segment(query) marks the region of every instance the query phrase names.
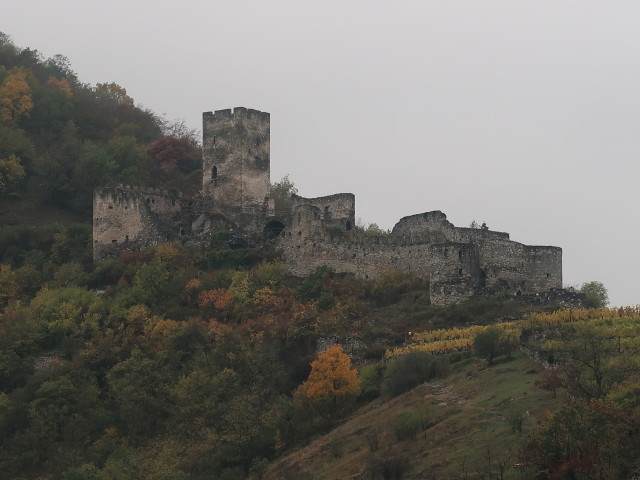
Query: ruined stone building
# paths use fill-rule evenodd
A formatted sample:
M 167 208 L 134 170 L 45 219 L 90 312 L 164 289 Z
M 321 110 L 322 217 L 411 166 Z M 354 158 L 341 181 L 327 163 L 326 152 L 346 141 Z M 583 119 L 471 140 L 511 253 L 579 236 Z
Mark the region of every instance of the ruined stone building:
M 445 304 L 458 302 L 474 294 L 504 290 L 534 293 L 562 287 L 562 249 L 550 246 L 529 246 L 510 240 L 509 235 L 486 228 L 459 228 L 450 223 L 443 212 L 433 211 L 401 218 L 390 233 L 373 234 L 355 229 L 355 196 L 347 192 L 317 198 L 292 197 L 285 207 L 277 206 L 270 192 L 270 114 L 237 106 L 237 109 L 203 113 L 203 162 L 202 189 L 199 196 L 188 198 L 155 189 L 132 187 L 103 188 L 94 192 L 93 212 L 93 235 L 94 259 L 104 259 L 128 250 L 138 250 L 169 241 L 179 240 L 192 245 L 206 245 L 212 233 L 222 230 L 231 231 L 240 245 L 254 245 L 272 241 L 281 252 L 283 261 L 292 274 L 304 276 L 321 266 L 328 266 L 339 272 L 348 272 L 364 278 L 374 278 L 390 267 L 430 279 L 432 304 Z

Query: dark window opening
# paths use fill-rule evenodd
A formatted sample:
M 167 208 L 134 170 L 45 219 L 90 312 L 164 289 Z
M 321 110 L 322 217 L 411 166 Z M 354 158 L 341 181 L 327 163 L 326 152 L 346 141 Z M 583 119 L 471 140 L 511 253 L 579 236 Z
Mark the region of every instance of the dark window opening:
M 546 278 L 550 278 L 550 274 L 548 273 L 546 273 Z
M 329 216 L 329 206 L 325 206 L 324 209 L 324 214 L 325 218 L 328 218 Z
M 462 259 L 463 257 L 463 251 L 461 250 L 459 250 L 458 255 L 459 255 L 459 259 Z
M 109 209 L 113 209 L 113 206 L 111 205 L 108 206 Z
M 114 239 L 112 241 L 113 244 L 117 243 L 117 241 L 118 240 Z
M 127 234 L 125 237 L 125 241 L 128 242 L 129 241 L 129 237 Z
M 349 231 L 352 229 L 352 225 L 350 221 L 347 221 L 345 225 L 346 230 Z
M 214 135 L 213 140 L 213 144 L 215 147 L 216 143 L 216 138 Z
M 185 235 L 185 230 L 186 229 L 182 228 L 180 230 L 180 235 Z
M 302 234 L 302 232 L 300 231 L 298 231 L 298 235 L 301 236 Z
M 463 272 L 462 268 L 459 268 L 458 271 L 458 275 L 462 275 L 463 273 Z
M 212 181 L 215 181 L 218 177 L 218 171 L 217 166 L 213 166 L 212 171 L 211 178 L 212 176 Z
M 486 281 L 487 275 L 484 269 L 480 269 L 479 272 L 479 285 L 481 288 L 485 288 L 486 286 Z
M 147 198 L 146 201 L 147 205 L 150 205 L 151 203 L 151 199 Z
M 268 222 L 264 228 L 264 232 L 267 237 L 275 237 L 280 235 L 286 226 L 280 221 L 275 220 Z

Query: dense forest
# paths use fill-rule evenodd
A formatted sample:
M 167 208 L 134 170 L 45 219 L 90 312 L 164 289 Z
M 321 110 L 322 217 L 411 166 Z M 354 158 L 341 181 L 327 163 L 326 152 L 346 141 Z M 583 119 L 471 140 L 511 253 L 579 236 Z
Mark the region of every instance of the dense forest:
M 430 381 L 508 370 L 525 346 L 550 368 L 539 368 L 529 397 L 545 393 L 548 413 L 526 421 L 520 409 L 505 412 L 505 441 L 520 445 L 516 456 L 501 469 L 481 463 L 448 478 L 562 478 L 607 479 L 628 478 L 640 465 L 640 311 L 632 308 L 554 311 L 554 306 L 530 305 L 502 294 L 448 307 L 431 306 L 426 281 L 391 269 L 376 280 L 363 280 L 322 268 L 304 279 L 289 277 L 273 248 L 232 249 L 229 232 L 217 232 L 206 249 L 190 250 L 175 242 L 142 252 L 124 252 L 117 260 L 92 261 L 90 215 L 92 190 L 97 186 L 121 183 L 151 185 L 188 192 L 199 184 L 200 150 L 196 133 L 136 105 L 124 88 L 112 83 L 82 84 L 63 55 L 44 60 L 36 50 L 18 47 L 0 33 L 0 478 L 85 480 L 110 479 L 160 479 L 327 478 L 312 470 L 272 470 L 289 456 L 340 425 L 380 408 L 375 418 L 392 417 L 399 400 Z M 367 442 L 367 456 L 359 473 L 346 478 L 446 478 L 421 476 L 420 455 L 407 457 L 407 449 L 434 449 L 428 438 L 445 419 L 413 409 L 398 413 L 394 436 L 383 445 L 376 436 L 353 435 L 353 441 Z M 328 442 L 329 464 L 345 454 L 349 445 Z M 441 468 L 454 460 L 438 457 Z

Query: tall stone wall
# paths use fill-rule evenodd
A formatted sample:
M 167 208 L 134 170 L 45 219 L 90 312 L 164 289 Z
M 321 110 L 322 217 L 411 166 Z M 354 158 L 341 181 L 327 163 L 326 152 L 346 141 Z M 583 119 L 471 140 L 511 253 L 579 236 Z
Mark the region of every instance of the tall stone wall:
M 189 233 L 190 223 L 185 211 L 188 206 L 188 201 L 173 197 L 169 193 L 154 189 L 121 186 L 114 188 L 105 188 L 94 191 L 93 202 L 93 250 L 95 259 L 103 259 L 115 255 L 124 250 L 138 250 L 169 241 Z
M 270 117 L 268 113 L 240 107 L 232 109 L 203 113 L 203 195 L 209 202 L 208 209 L 220 213 L 228 220 L 249 233 L 257 234 L 264 226 L 262 221 L 267 212 L 270 183 Z
M 509 240 L 508 234 L 481 229 L 459 229 L 448 222 L 443 212 L 428 212 L 401 219 L 389 235 L 369 235 L 362 232 L 348 232 L 327 228 L 323 221 L 320 208 L 307 204 L 299 204 L 292 226 L 285 229 L 279 243 L 286 265 L 293 274 L 301 276 L 308 275 L 321 266 L 328 266 L 340 272 L 352 273 L 363 278 L 376 278 L 388 267 L 412 273 L 430 279 L 431 299 L 434 304 L 446 304 L 459 302 L 479 291 L 506 290 L 525 292 L 561 288 L 561 249 L 554 247 L 531 247 Z

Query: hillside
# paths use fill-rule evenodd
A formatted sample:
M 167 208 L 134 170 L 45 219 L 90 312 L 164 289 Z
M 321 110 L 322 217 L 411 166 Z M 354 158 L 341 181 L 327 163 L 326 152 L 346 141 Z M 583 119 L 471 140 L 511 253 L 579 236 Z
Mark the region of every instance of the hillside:
M 240 248 L 231 231 L 219 231 L 197 249 L 176 241 L 137 252 L 123 251 L 117 258 L 94 262 L 91 253 L 90 194 L 95 185 L 125 183 L 184 190 L 198 172 L 199 147 L 190 133 L 135 105 L 124 88 L 110 82 L 89 87 L 78 80 L 63 56 L 44 60 L 35 50 L 19 48 L 0 33 L 0 478 L 14 480 L 201 479 L 237 480 L 245 478 L 514 478 L 625 478 L 640 466 L 640 311 L 636 308 L 579 310 L 504 291 L 448 306 L 432 305 L 428 280 L 389 268 L 373 281 L 321 267 L 305 277 L 292 277 L 269 241 L 260 248 Z M 551 369 L 532 362 L 518 351 L 523 348 Z
M 507 478 L 512 478 L 523 469 L 516 468 L 524 441 L 545 417 L 545 412 L 558 410 L 567 398 L 564 391 L 553 400 L 551 394 L 533 386 L 542 368 L 519 353 L 513 359 L 502 361 L 489 369 L 483 360 L 469 358 L 462 362 L 451 375 L 426 383 L 389 401 L 377 400 L 355 412 L 353 416 L 331 432 L 316 439 L 307 446 L 276 461 L 264 471 L 263 478 L 276 479 L 289 479 L 423 478 L 446 479 L 477 478 L 478 472 L 489 478 L 499 478 L 498 473 L 502 467 Z M 509 423 L 522 415 L 522 428 L 515 431 Z
M 124 88 L 114 83 L 99 83 L 93 86 L 83 83 L 72 70 L 69 59 L 59 54 L 45 60 L 37 50 L 16 46 L 6 34 L 0 33 L 0 207 L 0 225 L 38 225 L 69 222 L 91 222 L 92 190 L 99 185 L 127 184 L 160 186 L 164 188 L 188 188 L 193 183 L 186 180 L 192 172 L 199 169 L 199 147 L 197 137 L 180 123 L 167 121 L 145 108 L 137 105 Z

